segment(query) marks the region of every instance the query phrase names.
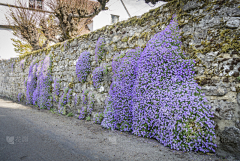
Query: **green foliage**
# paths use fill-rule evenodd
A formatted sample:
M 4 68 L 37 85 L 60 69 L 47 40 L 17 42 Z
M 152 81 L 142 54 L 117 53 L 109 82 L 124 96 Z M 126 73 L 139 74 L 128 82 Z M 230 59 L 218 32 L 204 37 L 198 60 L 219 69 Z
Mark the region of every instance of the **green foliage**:
M 73 117 L 73 113 L 71 112 L 67 114 L 67 117 Z
M 90 121 L 91 119 L 90 115 L 89 117 L 88 115 L 86 118 L 86 121 Z
M 236 80 L 240 81 L 240 76 L 236 78 L 238 79 Z
M 25 42 L 12 38 L 10 39 L 13 41 L 14 51 L 17 53 L 22 54 L 20 55 L 27 53 L 27 52 L 31 52 L 32 51 L 32 47 L 29 43 Z
M 54 111 L 56 110 L 52 108 L 51 110 L 50 108 L 50 112 L 52 112 L 54 114 L 58 112 Z M 36 106 L 38 107 L 37 104 Z

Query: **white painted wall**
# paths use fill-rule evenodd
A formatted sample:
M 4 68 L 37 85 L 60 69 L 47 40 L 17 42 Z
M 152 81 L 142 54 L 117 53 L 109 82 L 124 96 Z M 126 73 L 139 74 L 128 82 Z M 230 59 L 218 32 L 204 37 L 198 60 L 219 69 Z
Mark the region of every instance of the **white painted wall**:
M 12 44 L 11 38 L 13 38 L 12 31 L 8 29 L 4 29 L 0 28 L 0 59 L 8 59 L 12 57 L 16 57 L 18 55 L 14 50 L 14 46 Z M 4 6 L 0 6 L 0 25 L 8 25 L 8 24 L 5 18 L 5 14 L 7 13 L 8 9 L 8 7 Z M 15 0 L 0 0 L 1 3 L 5 3 L 14 5 L 15 4 Z
M 95 16 L 93 19 L 93 31 L 101 28 L 107 25 L 111 25 L 111 14 L 115 15 L 119 15 L 119 21 L 127 20 L 129 17 L 120 0 L 110 0 L 107 5 L 108 9 L 109 8 L 107 11 L 103 11 L 98 14 L 100 15 Z M 147 4 L 146 4 L 144 0 L 123 0 L 123 1 L 131 16 L 131 17 L 135 16 L 139 16 L 147 12 L 152 9 L 156 8 L 166 3 L 167 2 L 158 2 L 154 7 Z
M 17 38 L 13 36 L 12 31 L 8 29 L 4 29 L 0 28 L 0 59 L 8 59 L 13 57 L 17 57 L 19 54 L 14 51 L 14 46 L 12 44 L 11 38 L 15 38 L 15 39 Z M 0 25 L 8 25 L 8 23 L 5 17 L 5 14 L 7 14 L 9 10 L 7 6 L 0 6 Z M 14 5 L 16 5 L 16 0 L 0 0 L 1 3 L 9 4 Z M 27 2 L 27 6 L 28 4 L 29 0 L 21 0 L 21 2 Z M 47 9 L 45 5 L 44 8 L 45 11 Z

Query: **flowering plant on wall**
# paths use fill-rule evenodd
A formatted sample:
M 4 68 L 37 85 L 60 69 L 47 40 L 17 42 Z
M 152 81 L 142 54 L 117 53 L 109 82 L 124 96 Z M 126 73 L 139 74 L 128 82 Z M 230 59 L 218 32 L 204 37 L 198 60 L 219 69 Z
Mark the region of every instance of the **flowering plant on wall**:
M 44 60 L 43 61 L 40 76 L 40 83 L 39 102 L 40 108 L 46 108 L 50 110 L 50 109 L 52 106 L 52 90 L 51 92 L 52 84 L 53 80 L 52 79 L 51 72 L 52 74 L 51 68 L 52 64 L 52 60 L 51 56 L 46 56 Z
M 108 101 L 111 102 L 110 107 L 113 111 L 111 118 L 113 118 L 112 122 L 110 127 L 106 126 L 109 124 L 105 124 L 105 119 L 102 125 L 107 128 L 111 128 L 113 126 L 114 129 L 118 129 L 122 131 L 131 131 L 132 121 L 132 108 L 131 110 L 132 104 L 131 106 L 132 100 L 132 93 L 134 82 L 136 78 L 136 74 L 137 62 L 139 58 L 142 51 L 142 49 L 140 48 L 136 48 L 131 50 L 127 52 L 124 58 L 119 60 L 119 62 L 117 62 L 113 61 L 113 72 L 112 83 L 110 87 L 109 95 L 110 97 Z M 110 116 L 106 115 L 108 121 L 109 117 Z
M 82 107 L 82 109 L 80 111 L 79 117 L 77 118 L 82 119 L 86 119 L 88 122 L 90 119 L 94 104 L 95 100 L 94 102 L 94 96 L 93 94 L 87 99 L 83 100 L 84 104 L 87 104 L 86 100 L 89 100 L 90 101 L 89 105 L 86 106 L 86 105 Z M 86 93 L 83 95 L 86 96 Z
M 51 88 L 52 84 L 51 67 L 52 63 L 51 56 L 46 56 L 44 60 L 37 63 L 37 60 L 35 59 L 32 61 L 29 70 L 29 74 L 28 76 L 26 88 L 27 88 L 26 93 L 27 104 L 32 104 L 37 106 L 40 108 L 45 108 L 50 109 L 52 106 L 52 96 Z
M 96 113 L 93 118 L 94 123 L 98 124 L 102 124 L 101 123 L 103 119 L 104 118 L 103 113 L 99 112 L 100 113 Z
M 69 90 L 66 86 L 61 97 L 59 101 L 58 110 L 58 112 L 64 115 L 66 115 L 66 106 L 68 102 L 67 97 L 67 95 Z
M 79 57 L 77 62 L 76 65 L 76 74 L 80 82 L 83 83 L 86 81 L 87 77 L 89 74 L 91 70 L 90 57 L 90 53 L 86 51 L 82 53 L 81 53 L 80 57 Z
M 105 70 L 103 67 L 98 67 L 94 69 L 93 74 L 93 85 L 95 88 L 99 88 L 100 84 L 101 81 L 102 83 L 103 79 L 103 74 Z
M 71 106 L 72 100 L 72 96 L 73 90 L 71 89 L 69 89 L 67 95 L 67 103 L 70 107 Z
M 37 78 L 37 84 L 36 88 L 33 93 L 33 105 L 40 107 L 39 95 L 40 93 L 40 75 L 42 66 L 42 62 L 44 61 L 39 61 L 37 64 L 36 76 Z
M 24 97 L 23 93 L 18 93 L 18 100 L 19 102 L 23 101 L 23 97 Z
M 29 68 L 29 72 L 28 76 L 26 90 L 27 88 L 26 93 L 26 103 L 29 104 L 33 104 L 33 93 L 37 85 L 36 71 L 37 67 L 36 60 L 35 58 L 31 63 Z
M 80 102 L 80 98 L 78 94 L 76 94 L 75 97 L 74 102 L 75 106 L 78 106 Z
M 55 103 L 58 103 L 59 102 L 60 88 L 60 83 L 59 85 L 60 81 L 61 80 L 54 80 L 53 95 L 54 93 L 53 99 Z
M 109 97 L 106 103 L 106 108 L 104 112 L 104 118 L 101 124 L 103 127 L 131 131 L 136 135 L 156 139 L 165 146 L 168 146 L 172 149 L 187 151 L 215 152 L 216 144 L 213 143 L 213 139 L 216 138 L 214 130 L 213 113 L 210 111 L 211 107 L 207 104 L 207 100 L 201 92 L 200 88 L 193 79 L 194 75 L 193 67 L 195 62 L 191 60 L 184 60 L 181 56 L 186 54 L 181 49 L 181 44 L 178 26 L 175 17 L 164 30 L 157 34 L 148 42 L 137 63 L 136 69 L 132 78 L 134 83 L 129 86 L 133 88 L 132 93 L 125 92 L 123 95 L 133 97 L 124 108 L 120 108 L 122 104 L 127 101 L 122 97 L 115 97 L 117 89 L 121 89 L 128 84 L 124 80 L 124 74 L 120 74 L 116 78 L 117 72 L 114 73 L 113 80 L 109 93 Z M 122 73 L 121 69 L 124 63 L 120 63 L 116 64 Z M 131 61 L 128 65 L 131 66 Z
M 11 68 L 13 73 L 13 71 L 15 63 L 12 63 Z
M 89 90 L 85 90 L 84 92 L 83 90 L 82 99 L 83 104 L 87 104 L 87 95 L 89 92 Z
M 22 70 L 23 72 L 25 65 L 25 59 L 22 59 L 20 62 L 20 67 Z
M 104 39 L 100 37 L 97 41 L 95 51 L 95 59 L 97 63 L 102 60 L 104 52 L 105 52 L 104 48 L 105 44 Z

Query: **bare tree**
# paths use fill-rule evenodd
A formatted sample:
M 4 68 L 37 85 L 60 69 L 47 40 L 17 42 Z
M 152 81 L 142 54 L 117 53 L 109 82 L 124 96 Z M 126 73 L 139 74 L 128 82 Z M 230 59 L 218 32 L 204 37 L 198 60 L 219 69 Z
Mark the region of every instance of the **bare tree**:
M 37 28 L 38 23 L 39 21 L 39 17 L 37 13 L 26 9 L 20 8 L 13 8 L 15 9 L 9 8 L 9 14 L 5 16 L 10 26 L 12 26 L 13 34 L 20 39 L 28 43 L 32 46 L 32 50 L 37 50 L 41 48 L 41 47 L 39 44 L 40 33 Z M 26 7 L 28 5 L 27 4 L 18 0 L 17 3 L 18 6 Z
M 78 26 L 79 22 L 85 18 L 91 18 L 98 14 L 99 14 L 100 11 L 105 10 L 106 10 L 106 3 L 110 0 L 98 0 L 98 2 L 95 2 L 87 0 L 70 0 L 72 1 L 66 0 L 50 0 L 46 2 L 46 4 L 54 13 L 59 22 L 59 26 L 61 33 L 61 37 L 60 41 L 63 41 L 74 37 L 78 35 L 79 31 L 80 30 Z
M 51 9 L 53 14 L 49 14 L 49 11 L 43 12 L 38 10 L 28 9 L 28 4 L 18 0 L 14 8 L 10 8 L 14 5 L 9 6 L 9 13 L 6 17 L 10 26 L 12 26 L 13 34 L 24 42 L 26 42 L 19 45 L 14 46 L 25 46 L 22 44 L 30 44 L 32 50 L 37 50 L 47 46 L 52 42 L 57 43 L 74 37 L 78 35 L 81 30 L 79 27 L 80 22 L 84 20 L 88 20 L 98 14 L 102 10 L 106 10 L 106 3 L 110 0 L 98 0 L 98 2 L 95 2 L 87 0 L 46 0 L 45 3 Z M 14 43 L 19 44 L 19 42 L 15 40 Z M 17 49 L 18 52 L 23 50 Z M 24 45 L 29 46 L 30 45 Z
M 44 13 L 41 19 L 39 24 L 40 28 L 41 31 L 46 38 L 46 40 L 43 46 L 45 47 L 46 46 L 52 42 L 55 43 L 59 42 L 59 38 L 57 37 L 61 32 L 59 26 L 55 20 L 55 16 L 53 15 L 46 15 Z

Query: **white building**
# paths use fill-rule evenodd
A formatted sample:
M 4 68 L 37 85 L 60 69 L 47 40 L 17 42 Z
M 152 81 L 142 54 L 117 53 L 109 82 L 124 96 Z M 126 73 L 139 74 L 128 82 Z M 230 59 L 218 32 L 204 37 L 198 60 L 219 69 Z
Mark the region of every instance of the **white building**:
M 121 0 L 110 0 L 107 5 L 109 9 L 101 12 L 91 20 L 93 21 L 87 25 L 91 32 L 92 31 L 93 31 L 101 28 L 107 25 L 110 25 L 119 21 L 128 20 L 129 16 L 126 10 L 127 9 L 129 13 L 131 17 L 136 16 L 142 15 L 142 14 L 147 12 L 151 9 L 153 9 L 165 3 L 166 2 L 160 2 L 153 7 L 147 4 L 146 4 L 144 0 Z M 7 14 L 8 8 L 7 6 L 1 5 L 2 4 L 6 4 L 15 5 L 16 0 L 0 0 L 0 58 L 4 59 L 8 59 L 12 57 L 17 57 L 19 54 L 14 51 L 14 47 L 12 44 L 12 40 L 10 39 L 15 37 L 12 35 L 12 31 L 9 27 L 8 29 L 8 24 L 5 18 L 5 14 Z M 20 0 L 25 1 L 30 5 L 28 6 L 36 9 L 39 9 L 48 10 L 42 3 L 43 0 Z M 125 4 L 126 8 L 126 9 L 124 8 L 123 3 Z M 91 0 L 94 1 L 98 1 L 96 0 Z
M 13 43 L 11 39 L 11 38 L 15 38 L 15 39 L 17 38 L 13 36 L 11 28 L 8 25 L 8 23 L 5 17 L 5 16 L 9 11 L 8 5 L 7 7 L 6 4 L 16 6 L 16 0 L 0 0 L 0 59 L 8 59 L 13 57 L 17 57 L 19 54 L 14 51 L 14 46 L 11 44 Z M 40 9 L 44 9 L 42 3 L 43 0 L 36 0 L 34 4 L 33 2 L 35 1 L 31 0 L 21 0 L 21 2 L 26 2 L 29 6 L 31 8 Z
M 126 10 L 126 9 L 128 10 L 129 13 L 131 17 L 138 16 L 139 16 L 147 12 L 152 9 L 156 8 L 166 3 L 167 2 L 159 2 L 154 6 L 146 4 L 144 0 L 121 0 L 123 1 L 119 0 L 110 0 L 107 5 L 107 6 L 109 9 L 105 11 L 100 12 L 98 15 L 93 18 L 93 24 L 91 24 L 93 29 L 93 31 L 101 28 L 107 25 L 110 25 L 116 22 L 126 20 L 129 18 L 130 18 Z M 124 3 L 126 8 L 125 9 L 122 3 L 123 2 Z

